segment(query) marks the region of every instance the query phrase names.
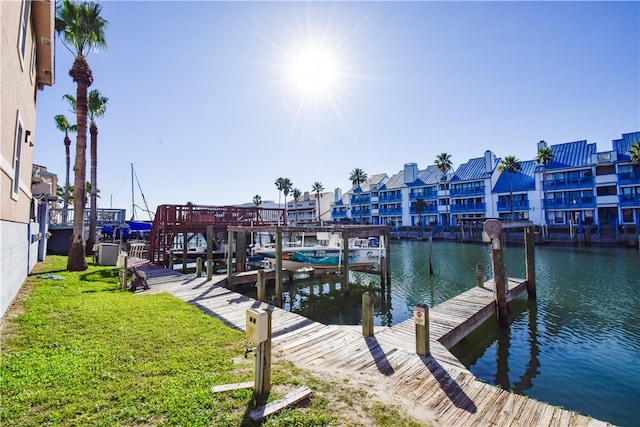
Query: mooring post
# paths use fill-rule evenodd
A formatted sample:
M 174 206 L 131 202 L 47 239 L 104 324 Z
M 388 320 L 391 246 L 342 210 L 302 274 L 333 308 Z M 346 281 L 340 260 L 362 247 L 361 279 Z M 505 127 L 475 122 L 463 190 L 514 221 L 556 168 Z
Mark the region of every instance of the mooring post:
M 202 257 L 197 257 L 196 260 L 196 270 L 195 275 L 197 278 L 201 277 L 202 273 L 203 260 Z
M 430 235 L 428 241 L 429 239 L 429 274 L 432 275 L 434 273 L 432 261 L 433 243 L 432 235 Z
M 499 324 L 504 325 L 508 324 L 508 307 L 506 299 L 507 282 L 503 250 L 501 241 L 502 229 L 502 225 L 499 220 L 493 219 L 487 219 L 484 224 L 483 229 L 491 243 L 492 247 L 492 257 L 493 273 L 496 296 L 496 306 Z
M 206 264 L 206 271 L 207 281 L 208 281 L 212 280 L 213 268 L 213 260 L 211 259 L 207 259 Z
M 480 263 L 476 263 L 476 270 L 477 286 L 481 288 L 484 288 L 484 279 L 485 271 L 484 264 Z
M 227 246 L 227 274 L 226 287 L 228 288 L 231 286 L 233 269 L 233 253 L 234 235 L 234 231 L 228 231 Z
M 206 228 L 206 243 L 207 245 L 206 260 L 212 260 L 213 258 L 214 233 L 213 225 L 208 225 Z
M 277 305 L 280 306 L 282 305 L 282 282 L 283 284 L 282 275 L 282 230 L 280 226 L 276 227 L 275 243 L 276 247 L 275 260 L 275 296 Z
M 266 300 L 265 296 L 266 290 L 265 276 L 265 272 L 262 268 L 257 271 L 257 299 L 264 302 Z
M 417 355 L 426 356 L 430 353 L 428 307 L 426 304 L 417 304 L 413 310 L 413 316 L 415 324 L 415 331 L 416 351 Z
M 506 272 L 504 264 L 504 256 L 502 246 L 499 239 L 493 239 L 492 256 L 494 280 L 495 285 L 498 322 L 502 325 L 506 325 L 508 320 L 508 307 L 506 299 L 506 289 L 507 285 Z
M 344 276 L 345 286 L 348 293 L 350 291 L 349 280 L 349 235 L 347 231 L 343 229 L 342 233 L 343 247 L 343 256 Z
M 187 256 L 188 252 L 187 243 L 188 245 L 187 238 L 187 232 L 183 232 L 183 241 L 182 262 L 183 266 L 182 268 L 182 272 L 186 274 L 187 266 Z
M 374 297 L 372 293 L 367 291 L 362 294 L 362 332 L 364 337 L 374 336 Z
M 237 272 L 245 272 L 246 256 L 246 236 L 247 236 L 245 232 L 237 232 L 236 235 L 236 246 L 235 253 L 236 265 L 235 267 Z
M 536 279 L 535 272 L 534 231 L 533 226 L 527 226 L 525 229 L 525 241 L 526 263 L 526 269 L 527 291 L 529 299 L 536 299 Z

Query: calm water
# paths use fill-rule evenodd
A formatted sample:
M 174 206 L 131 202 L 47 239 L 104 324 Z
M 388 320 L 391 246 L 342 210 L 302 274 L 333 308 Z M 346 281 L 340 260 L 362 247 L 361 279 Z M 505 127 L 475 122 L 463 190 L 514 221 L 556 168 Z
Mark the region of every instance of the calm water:
M 640 254 L 637 250 L 621 248 L 584 248 L 543 246 L 536 249 L 537 301 L 533 304 L 524 298 L 511 302 L 511 322 L 509 328 L 501 330 L 492 319 L 451 350 L 480 380 L 621 426 L 640 426 L 640 265 Z M 393 325 L 409 318 L 415 305 L 423 302 L 432 307 L 475 286 L 475 267 L 478 262 L 484 263 L 488 280 L 491 265 L 489 248 L 484 245 L 434 242 L 432 254 L 433 275 L 429 274 L 429 242 L 404 241 L 391 243 L 392 282 L 390 293 L 376 294 L 376 325 Z M 291 287 L 285 286 L 284 308 L 326 324 L 359 324 L 361 320 L 361 293 L 379 285 L 379 277 L 355 274 L 348 293 L 340 282 L 325 278 L 295 282 Z M 525 277 L 524 247 L 509 247 L 504 251 L 508 276 Z

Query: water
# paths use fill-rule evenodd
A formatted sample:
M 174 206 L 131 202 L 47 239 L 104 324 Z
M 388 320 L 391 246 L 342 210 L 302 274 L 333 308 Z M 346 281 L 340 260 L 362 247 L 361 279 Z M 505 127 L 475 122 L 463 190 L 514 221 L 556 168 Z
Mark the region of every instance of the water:
M 490 320 L 451 350 L 480 380 L 620 426 L 637 426 L 640 422 L 640 253 L 634 249 L 593 247 L 585 248 L 538 246 L 536 250 L 537 302 L 530 302 L 523 297 L 510 303 L 511 323 L 508 329 L 500 329 L 494 320 Z M 487 280 L 491 272 L 490 250 L 486 245 L 434 242 L 432 254 L 433 275 L 429 275 L 429 242 L 404 241 L 391 243 L 391 295 L 376 293 L 376 325 L 393 325 L 409 318 L 415 305 L 422 302 L 434 306 L 475 286 L 476 263 L 484 263 Z M 364 291 L 379 288 L 379 276 L 353 274 L 349 291 L 336 279 L 327 277 L 295 282 L 291 287 L 285 285 L 284 308 L 323 323 L 332 324 L 359 324 L 361 320 L 361 296 Z M 525 277 L 524 247 L 505 248 L 505 262 L 509 277 Z

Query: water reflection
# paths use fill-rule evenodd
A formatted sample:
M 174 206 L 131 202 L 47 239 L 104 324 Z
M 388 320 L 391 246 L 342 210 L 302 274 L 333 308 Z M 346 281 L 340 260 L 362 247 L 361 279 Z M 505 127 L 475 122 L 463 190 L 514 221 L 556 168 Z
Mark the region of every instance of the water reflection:
M 640 378 L 628 372 L 640 364 L 640 259 L 638 251 L 624 248 L 584 248 L 537 246 L 536 251 L 537 302 L 529 302 L 524 298 L 511 301 L 509 327 L 502 331 L 494 320 L 488 321 L 453 349 L 454 354 L 481 380 L 622 426 L 634 425 L 640 414 L 637 404 L 640 399 Z M 353 273 L 348 294 L 338 276 L 327 276 L 283 286 L 283 307 L 320 322 L 330 324 L 361 324 L 362 292 L 371 291 L 375 296 L 375 325 L 390 326 L 410 318 L 415 305 L 425 303 L 432 307 L 475 286 L 476 263 L 483 263 L 487 280 L 491 273 L 490 249 L 485 245 L 434 242 L 432 254 L 433 275 L 429 274 L 429 242 L 393 242 L 391 246 L 391 285 L 381 293 L 379 277 Z M 525 277 L 525 259 L 523 246 L 508 246 L 503 254 L 509 277 Z

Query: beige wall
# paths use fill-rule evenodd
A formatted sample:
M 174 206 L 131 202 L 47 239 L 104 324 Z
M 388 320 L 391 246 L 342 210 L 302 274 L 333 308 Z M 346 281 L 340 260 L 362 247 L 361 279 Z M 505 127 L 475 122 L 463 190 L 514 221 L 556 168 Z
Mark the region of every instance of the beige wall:
M 26 131 L 30 132 L 29 140 L 35 142 L 36 138 L 35 131 L 36 98 L 37 88 L 43 84 L 51 84 L 53 80 L 52 74 L 49 68 L 53 61 L 53 18 L 55 1 L 34 0 L 31 4 L 30 18 L 28 22 L 26 37 L 26 45 L 23 59 L 18 46 L 21 32 L 20 27 L 23 4 L 28 4 L 20 0 L 1 0 L 0 8 L 0 81 L 0 220 L 28 223 L 31 198 L 31 181 L 33 154 L 35 146 L 25 142 Z M 12 198 L 14 177 L 14 152 L 17 120 L 18 116 L 23 128 L 23 134 L 20 143 L 19 191 Z M 47 69 L 47 76 L 43 75 L 43 64 Z M 43 47 L 45 40 L 51 41 Z M 34 46 L 36 39 L 39 43 Z M 37 53 L 38 63 L 35 57 Z
M 22 5 L 22 1 L 9 0 L 0 2 L 1 38 L 0 78 L 1 104 L 0 138 L 1 157 L 0 162 L 1 196 L 0 219 L 18 222 L 28 222 L 29 217 L 31 193 L 30 189 L 33 153 L 34 147 L 20 140 L 21 150 L 20 183 L 17 200 L 11 197 L 14 174 L 13 158 L 17 116 L 19 115 L 23 128 L 30 131 L 33 139 L 35 126 L 35 100 L 36 76 L 31 73 L 31 60 L 33 48 L 33 34 L 31 24 L 27 34 L 27 42 L 24 60 L 21 64 L 18 44 Z

